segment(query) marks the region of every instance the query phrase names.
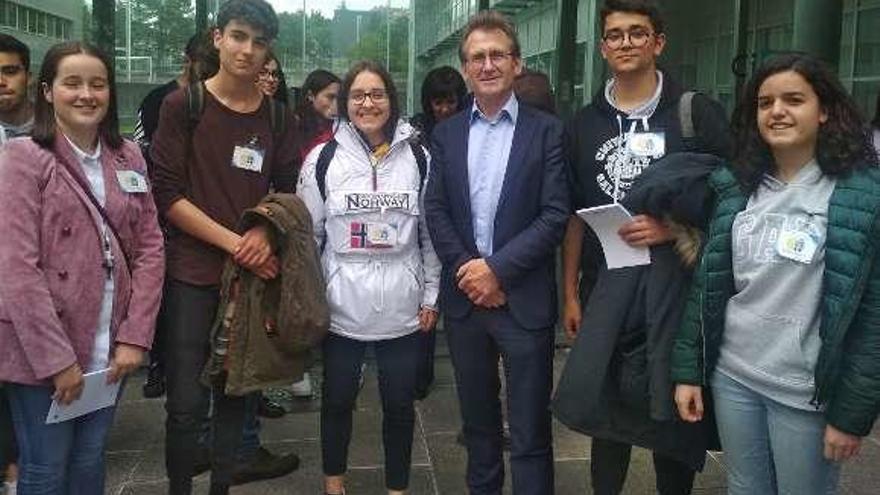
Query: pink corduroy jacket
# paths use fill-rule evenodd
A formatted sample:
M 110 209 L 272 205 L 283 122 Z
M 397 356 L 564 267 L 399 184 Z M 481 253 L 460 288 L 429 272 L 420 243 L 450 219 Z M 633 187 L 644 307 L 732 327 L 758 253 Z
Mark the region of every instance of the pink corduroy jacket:
M 0 152 L 0 381 L 28 384 L 48 384 L 53 376 L 76 362 L 85 370 L 90 365 L 107 273 L 98 228 L 102 219 L 60 160 L 66 160 L 86 184 L 85 176 L 69 142 L 59 132 L 52 150 L 44 149 L 28 138 L 11 139 Z M 159 307 L 164 274 L 163 241 L 152 196 L 148 193 L 126 193 L 120 185 L 116 170 L 134 170 L 146 175 L 146 165 L 137 146 L 126 140 L 117 151 L 103 143 L 101 156 L 106 192 L 105 208 L 118 231 L 131 260 L 131 275 L 126 268 L 120 247 L 111 234 L 114 263 L 113 272 L 115 288 L 111 326 L 111 357 L 115 343 L 126 343 L 149 349 L 152 343 L 156 315 Z

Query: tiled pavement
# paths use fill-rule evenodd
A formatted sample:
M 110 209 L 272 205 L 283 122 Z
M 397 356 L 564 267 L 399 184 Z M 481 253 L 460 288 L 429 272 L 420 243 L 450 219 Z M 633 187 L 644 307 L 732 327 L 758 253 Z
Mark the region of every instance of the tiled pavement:
M 436 365 L 436 386 L 428 399 L 418 404 L 410 493 L 414 495 L 466 495 L 464 483 L 465 450 L 454 441 L 460 425 L 458 407 L 449 359 L 440 355 Z M 109 443 L 107 493 L 123 495 L 164 494 L 163 433 L 164 412 L 162 400 L 143 400 L 140 395 L 141 377 L 131 380 L 120 405 Z M 295 402 L 291 413 L 280 419 L 264 419 L 261 437 L 268 448 L 278 452 L 294 451 L 302 457 L 302 467 L 284 478 L 237 487 L 231 492 L 236 495 L 257 494 L 315 495 L 322 493 L 319 451 L 318 406 L 316 402 Z M 348 493 L 354 495 L 384 494 L 382 482 L 381 412 L 373 366 L 368 366 L 366 383 L 359 399 L 350 456 L 350 471 L 347 477 Z M 589 494 L 589 440 L 555 422 L 556 494 Z M 841 493 L 849 495 L 875 495 L 880 493 L 880 430 L 865 442 L 861 456 L 844 468 Z M 636 448 L 625 489 L 625 494 L 648 495 L 655 493 L 650 453 Z M 723 458 L 713 456 L 696 482 L 695 495 L 722 495 L 725 491 Z M 207 493 L 207 475 L 197 479 L 196 494 Z M 557 372 L 565 359 L 565 351 L 558 351 L 556 359 Z M 508 475 L 504 493 L 511 494 Z

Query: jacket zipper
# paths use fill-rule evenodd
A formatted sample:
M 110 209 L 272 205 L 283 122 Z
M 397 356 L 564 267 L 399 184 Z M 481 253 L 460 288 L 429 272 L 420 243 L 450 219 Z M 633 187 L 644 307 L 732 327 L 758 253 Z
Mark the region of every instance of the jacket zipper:
M 700 329 L 702 348 L 702 361 L 701 366 L 702 382 L 703 386 L 708 386 L 707 373 L 707 349 L 704 314 L 705 310 L 704 303 L 704 294 L 705 286 L 700 292 Z M 700 271 L 703 272 L 702 266 Z

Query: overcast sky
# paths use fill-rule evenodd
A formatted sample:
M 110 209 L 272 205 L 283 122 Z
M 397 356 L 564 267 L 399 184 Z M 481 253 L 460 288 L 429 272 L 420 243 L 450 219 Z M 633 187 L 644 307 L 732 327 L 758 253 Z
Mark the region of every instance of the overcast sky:
M 305 0 L 307 11 L 320 10 L 326 18 L 332 18 L 333 11 L 344 2 L 341 0 Z M 386 5 L 388 0 L 345 0 L 346 8 L 353 10 L 368 10 L 374 7 Z M 303 0 L 268 0 L 278 12 L 290 11 L 291 12 L 302 10 Z M 392 7 L 409 7 L 409 0 L 390 0 Z

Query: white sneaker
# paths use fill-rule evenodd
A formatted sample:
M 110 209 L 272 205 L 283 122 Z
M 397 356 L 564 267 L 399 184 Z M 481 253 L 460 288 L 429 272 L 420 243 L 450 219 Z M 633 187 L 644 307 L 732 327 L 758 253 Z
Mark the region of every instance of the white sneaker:
M 0 491 L 3 495 L 16 495 L 17 491 L 17 482 L 4 482 L 3 486 L 3 490 Z
M 302 380 L 292 384 L 291 389 L 293 396 L 299 398 L 309 398 L 313 397 L 313 389 L 309 373 L 305 372 L 303 376 Z

